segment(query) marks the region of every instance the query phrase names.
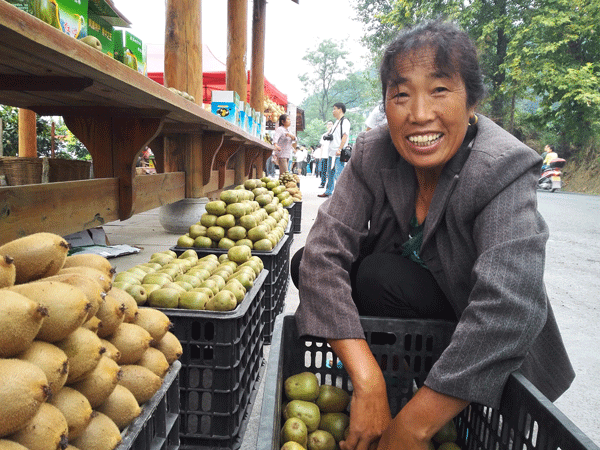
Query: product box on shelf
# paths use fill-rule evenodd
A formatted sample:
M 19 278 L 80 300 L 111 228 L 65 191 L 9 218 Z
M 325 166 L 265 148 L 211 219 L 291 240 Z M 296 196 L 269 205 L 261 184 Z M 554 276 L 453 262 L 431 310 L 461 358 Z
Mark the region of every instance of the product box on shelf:
M 245 109 L 245 114 L 244 131 L 245 131 L 250 134 L 252 133 L 253 121 L 253 116 L 252 112 L 253 110 L 248 102 L 247 104 L 246 102 Z
M 287 292 L 287 284 L 285 291 L 282 287 L 289 276 L 289 269 L 290 251 L 293 240 L 293 234 L 285 234 L 275 248 L 271 251 L 260 251 L 252 250 L 251 254 L 260 257 L 267 272 L 267 276 L 264 282 L 264 287 L 263 308 L 264 312 L 262 320 L 264 327 L 264 338 L 267 343 L 270 341 L 276 315 L 274 311 L 281 309 L 280 304 L 284 303 Z M 200 258 L 210 254 L 217 254 L 215 255 L 227 254 L 228 250 L 216 248 L 193 248 Z M 175 247 L 169 248 L 179 256 L 190 247 Z
M 260 111 L 253 110 L 253 125 L 252 132 L 251 134 L 256 137 L 260 136 L 259 135 L 260 128 L 261 122 L 261 115 Z
M 90 12 L 88 13 L 88 36 L 92 36 L 98 39 L 102 46 L 101 52 L 114 58 L 113 26 L 102 17 Z
M 130 22 L 116 9 L 112 0 L 88 0 L 88 11 L 104 18 L 108 23 L 114 27 L 130 27 Z
M 222 91 L 212 90 L 211 109 L 212 113 L 219 116 L 235 125 L 239 125 L 239 109 L 240 101 L 239 94 L 235 91 Z
M 29 12 L 36 17 L 74 38 L 80 39 L 88 35 L 87 34 L 88 0 L 29 0 Z
M 515 373 L 509 377 L 502 396 L 500 408 L 496 409 L 474 403 L 470 405 L 454 419 L 457 431 L 456 444 L 463 450 L 521 449 L 554 450 L 558 448 L 573 450 L 600 450 L 597 446 L 586 436 L 522 375 Z M 396 415 L 402 406 L 411 398 L 414 386 L 422 385 L 430 369 L 449 343 L 455 326 L 452 322 L 433 320 L 398 319 L 362 317 L 361 321 L 367 342 L 382 369 L 388 391 L 392 416 Z M 307 371 L 314 373 L 321 380 L 351 392 L 350 378 L 343 367 L 338 367 L 338 360 L 326 340 L 319 338 L 300 338 L 293 315 L 280 315 L 276 321 L 266 374 L 257 445 L 257 450 L 277 450 L 281 448 L 280 433 L 282 425 L 283 382 L 288 376 Z
M 150 400 L 143 405 L 140 415 L 121 432 L 122 441 L 114 450 L 145 450 L 149 449 L 160 450 L 176 449 L 179 445 L 179 410 L 180 406 L 179 385 L 179 375 L 182 364 L 178 361 L 174 361 L 163 380 L 161 388 Z
M 246 118 L 245 103 L 244 101 L 240 100 L 239 104 L 238 115 L 240 129 L 241 127 L 243 131 L 247 131 L 245 125 Z
M 126 30 L 120 29 L 113 29 L 114 55 L 115 58 L 129 67 L 144 75 L 147 75 L 145 49 L 142 40 Z
M 180 439 L 182 444 L 201 448 L 205 446 L 219 446 L 236 438 L 239 434 L 244 416 L 249 406 L 253 389 L 258 379 L 263 360 L 263 328 L 262 324 L 264 285 L 268 272 L 264 269 L 256 279 L 253 286 L 235 310 L 226 312 L 157 308 L 168 316 L 173 325 L 172 331 L 182 344 L 183 352 L 180 361 L 182 365 L 180 379 Z

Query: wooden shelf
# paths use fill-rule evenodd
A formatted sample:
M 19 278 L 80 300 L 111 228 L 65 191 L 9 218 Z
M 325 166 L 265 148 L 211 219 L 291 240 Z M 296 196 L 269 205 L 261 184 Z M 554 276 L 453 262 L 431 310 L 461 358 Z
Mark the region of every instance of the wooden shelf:
M 266 160 L 273 150 L 271 145 L 244 132 L 238 127 L 207 111 L 112 58 L 69 36 L 4 1 L 0 0 L 0 104 L 29 109 L 41 115 L 62 115 L 68 127 L 84 144 L 93 157 L 95 180 L 0 188 L 0 244 L 21 235 L 43 230 L 66 234 L 115 219 L 125 220 L 133 214 L 187 197 L 215 196 L 223 188 L 261 174 Z M 135 162 L 139 153 L 150 144 L 157 158 L 159 176 L 135 176 Z M 44 209 L 39 201 L 54 205 L 53 211 L 46 211 L 42 217 L 30 211 Z M 74 211 L 72 215 L 59 213 L 66 208 Z

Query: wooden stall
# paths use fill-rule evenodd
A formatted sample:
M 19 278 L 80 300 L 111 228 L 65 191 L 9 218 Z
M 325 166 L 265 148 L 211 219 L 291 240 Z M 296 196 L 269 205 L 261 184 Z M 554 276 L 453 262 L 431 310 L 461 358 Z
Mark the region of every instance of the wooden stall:
M 135 214 L 186 198 L 213 197 L 225 188 L 262 175 L 264 164 L 272 150 L 272 146 L 211 113 L 106 55 L 70 37 L 4 1 L 0 0 L 0 104 L 29 109 L 41 115 L 60 115 L 73 133 L 88 149 L 93 159 L 94 179 L 34 185 L 0 187 L 0 244 L 34 232 L 47 231 L 65 235 L 116 220 L 124 220 Z M 135 163 L 139 154 L 149 144 L 156 156 L 157 175 L 135 176 Z M 241 0 L 234 0 L 231 7 L 242 8 Z M 197 98 L 201 99 L 201 79 Z M 263 77 L 253 77 L 259 84 Z M 264 0 L 254 1 L 264 6 Z

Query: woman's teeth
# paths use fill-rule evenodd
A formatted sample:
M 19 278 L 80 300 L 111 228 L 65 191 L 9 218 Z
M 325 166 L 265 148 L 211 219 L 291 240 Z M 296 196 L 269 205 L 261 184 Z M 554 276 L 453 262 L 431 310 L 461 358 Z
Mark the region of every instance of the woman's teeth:
M 437 134 L 419 135 L 409 136 L 408 139 L 410 142 L 418 146 L 427 146 L 431 145 L 436 141 L 442 137 L 442 132 Z

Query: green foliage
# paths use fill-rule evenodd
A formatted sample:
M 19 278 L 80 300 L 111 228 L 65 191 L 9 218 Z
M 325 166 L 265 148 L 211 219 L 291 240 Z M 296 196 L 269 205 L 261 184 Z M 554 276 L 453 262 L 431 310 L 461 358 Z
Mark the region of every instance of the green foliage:
M 298 133 L 298 136 L 302 145 L 309 146 L 316 146 L 320 141 L 321 137 L 327 130 L 325 122 L 318 118 L 312 118 L 307 124 L 303 132 Z
M 332 101 L 330 91 L 334 83 L 348 76 L 352 67 L 352 63 L 348 59 L 349 53 L 335 43 L 330 39 L 319 42 L 315 50 L 310 51 L 302 58 L 312 66 L 312 71 L 299 76 L 300 81 L 304 84 L 303 89 L 310 96 L 316 96 L 315 105 L 322 120 L 325 121 L 328 119 L 331 106 L 336 101 Z
M 50 157 L 52 154 L 52 123 L 55 122 L 55 157 L 62 159 L 83 159 L 88 160 L 92 158 L 84 145 L 68 130 L 61 118 L 55 118 L 43 116 L 37 116 L 36 126 L 37 138 L 37 152 L 39 157 Z M 3 151 L 3 156 L 18 156 L 18 108 L 8 106 L 0 105 L 0 118 L 3 124 L 3 131 L 2 135 Z

